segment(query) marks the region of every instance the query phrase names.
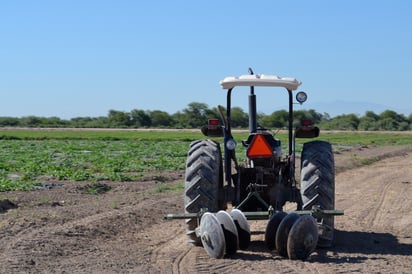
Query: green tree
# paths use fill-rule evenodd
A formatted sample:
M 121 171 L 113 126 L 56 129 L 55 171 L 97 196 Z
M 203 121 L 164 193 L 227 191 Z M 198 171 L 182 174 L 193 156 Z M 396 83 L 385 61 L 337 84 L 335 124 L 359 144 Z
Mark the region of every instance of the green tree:
M 171 115 L 172 118 L 174 122 L 174 127 L 179 128 L 185 128 L 187 123 L 187 119 L 186 115 L 179 111 Z
M 394 111 L 390 110 L 386 110 L 384 111 L 379 115 L 380 119 L 392 119 L 396 121 L 400 118 L 398 113 L 397 113 Z
M 343 114 L 345 115 L 340 115 L 333 118 L 327 121 L 323 121 L 320 125 L 321 128 L 329 130 L 357 130 L 359 125 L 360 120 L 357 115 L 353 114 Z
M 313 109 L 309 109 L 311 110 L 300 110 L 294 111 L 294 127 L 296 127 L 300 126 L 303 120 L 308 120 L 312 121 L 313 124 L 317 124 L 324 120 L 323 115 L 317 112 Z
M 151 111 L 150 114 L 151 125 L 154 127 L 169 127 L 173 125 L 173 118 L 166 112 L 158 110 L 154 110 L 156 111 Z
M 91 119 L 90 121 L 86 123 L 86 127 L 93 128 L 108 128 L 109 126 L 109 121 L 108 117 L 102 116 L 98 117 L 96 117 Z
M 184 116 L 180 115 L 178 123 L 184 127 L 191 128 L 196 128 L 200 127 L 206 123 L 208 119 L 212 117 L 216 114 L 211 110 L 209 109 L 207 104 L 203 103 L 196 102 L 188 103 L 188 107 L 184 109 L 182 113 L 183 115 Z
M 151 116 L 147 111 L 136 109 L 134 109 L 130 112 L 131 124 L 132 125 L 139 128 L 140 127 L 150 127 L 152 123 Z
M 25 116 L 27 117 L 23 117 L 20 119 L 22 127 L 40 127 L 41 123 L 41 119 L 40 117 L 32 116 Z
M 51 128 L 65 127 L 69 126 L 69 121 L 60 119 L 59 117 L 49 117 L 47 118 L 41 118 L 41 126 L 44 127 L 53 127 Z
M 400 123 L 399 122 L 398 129 L 398 130 L 402 131 L 406 131 L 410 129 L 410 123 L 408 121 L 404 121 Z
M 394 119 L 390 118 L 379 119 L 379 129 L 381 130 L 392 131 L 397 129 L 398 125 L 396 121 Z
M 20 119 L 13 117 L 0 117 L 0 127 L 15 127 L 20 126 Z
M 109 120 L 109 126 L 113 128 L 117 127 L 122 128 L 127 127 L 131 125 L 131 119 L 129 113 L 121 111 L 111 110 L 109 110 L 108 118 Z
M 87 117 L 75 117 L 71 119 L 70 120 L 70 125 L 73 127 L 78 128 L 82 128 L 87 127 L 88 123 L 92 121 L 95 118 Z
M 234 128 L 247 128 L 249 123 L 249 118 L 248 114 L 244 112 L 242 108 L 238 107 L 234 107 L 232 108 L 231 109 L 231 126 Z
M 380 123 L 381 130 L 390 130 L 388 131 L 395 130 L 405 130 L 408 128 L 407 124 L 409 124 L 407 119 L 404 115 L 396 113 L 395 111 L 390 110 L 386 110 L 379 115 L 380 119 L 379 123 Z
M 259 124 L 266 128 L 272 128 L 279 129 L 286 128 L 288 124 L 289 116 L 289 112 L 285 110 L 278 110 L 280 111 L 276 111 L 271 114 L 267 116 L 262 117 L 259 121 Z
M 367 131 L 372 130 L 378 130 L 379 128 L 379 123 L 374 119 L 369 116 L 364 116 L 360 118 L 360 120 L 358 128 L 359 130 L 363 130 Z
M 371 119 L 375 121 L 375 122 L 379 120 L 379 115 L 375 113 L 372 111 L 366 111 L 364 117 L 366 117 Z

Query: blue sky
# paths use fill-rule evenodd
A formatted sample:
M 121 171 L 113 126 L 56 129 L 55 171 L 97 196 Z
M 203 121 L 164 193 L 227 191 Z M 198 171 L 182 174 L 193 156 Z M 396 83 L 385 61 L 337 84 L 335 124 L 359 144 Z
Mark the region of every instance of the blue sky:
M 30 115 L 67 118 L 83 116 L 106 116 L 110 109 L 129 111 L 133 109 L 162 110 L 172 114 L 185 108 L 191 102 L 204 102 L 210 107 L 225 103 L 226 96 L 218 82 L 225 77 L 246 74 L 249 66 L 257 73 L 294 77 L 304 82 L 300 88 L 308 93 L 309 98 L 304 108 L 315 108 L 319 113 L 328 112 L 333 115 L 371 110 L 378 113 L 387 108 L 409 115 L 412 111 L 409 97 L 412 93 L 411 75 L 412 71 L 412 1 L 354 1 L 319 1 L 134 1 L 118 0 L 25 1 L 3 0 L 0 5 L 0 116 L 20 117 Z M 258 109 L 268 114 L 287 105 L 286 93 L 279 89 L 256 90 L 258 98 Z M 247 89 L 234 90 L 233 105 L 247 109 Z

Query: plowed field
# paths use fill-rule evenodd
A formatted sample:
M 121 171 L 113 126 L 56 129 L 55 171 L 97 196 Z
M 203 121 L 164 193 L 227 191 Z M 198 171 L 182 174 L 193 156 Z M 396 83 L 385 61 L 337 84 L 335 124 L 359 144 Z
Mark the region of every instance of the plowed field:
M 305 261 L 294 261 L 285 259 L 266 249 L 264 242 L 265 221 L 250 221 L 252 233 L 252 242 L 249 249 L 223 259 L 211 259 L 201 247 L 194 247 L 186 243 L 184 224 L 182 220 L 165 221 L 162 217 L 165 213 L 183 213 L 183 190 L 159 191 L 158 184 L 165 183 L 154 180 L 122 183 L 104 182 L 111 190 L 102 194 L 94 195 L 86 193 L 82 187 L 85 183 L 67 182 L 55 184 L 49 189 L 21 192 L 0 192 L 0 201 L 11 200 L 18 207 L 9 209 L 5 206 L 0 212 L 0 273 L 346 273 L 353 272 L 410 273 L 412 256 L 412 150 L 407 147 L 348 148 L 335 154 L 336 170 L 336 208 L 345 210 L 345 215 L 335 218 L 335 244 L 332 248 L 318 249 Z M 184 176 L 183 172 L 164 172 L 161 177 L 167 178 L 172 185 L 182 182 Z M 374 161 L 368 165 L 359 165 L 359 159 L 364 163 Z

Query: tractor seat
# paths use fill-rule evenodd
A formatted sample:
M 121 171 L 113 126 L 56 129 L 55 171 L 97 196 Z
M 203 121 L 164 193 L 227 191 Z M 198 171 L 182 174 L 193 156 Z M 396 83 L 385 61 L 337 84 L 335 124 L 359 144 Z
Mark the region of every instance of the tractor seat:
M 241 141 L 243 146 L 246 148 L 248 148 L 253 139 L 255 135 L 256 134 L 250 134 L 247 139 L 248 140 L 243 140 Z
M 246 148 L 248 148 L 256 134 L 263 134 L 263 135 L 268 143 L 273 149 L 280 146 L 280 140 L 276 139 L 269 133 L 251 133 L 247 139 L 248 140 L 242 140 L 242 145 Z

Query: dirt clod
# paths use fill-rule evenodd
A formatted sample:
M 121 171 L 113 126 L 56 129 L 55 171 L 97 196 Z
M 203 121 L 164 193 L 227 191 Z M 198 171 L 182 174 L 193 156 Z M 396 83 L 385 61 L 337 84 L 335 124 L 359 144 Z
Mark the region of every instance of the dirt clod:
M 18 206 L 9 200 L 7 199 L 3 199 L 5 200 L 0 200 L 0 213 L 6 212 L 8 210 L 17 208 Z

